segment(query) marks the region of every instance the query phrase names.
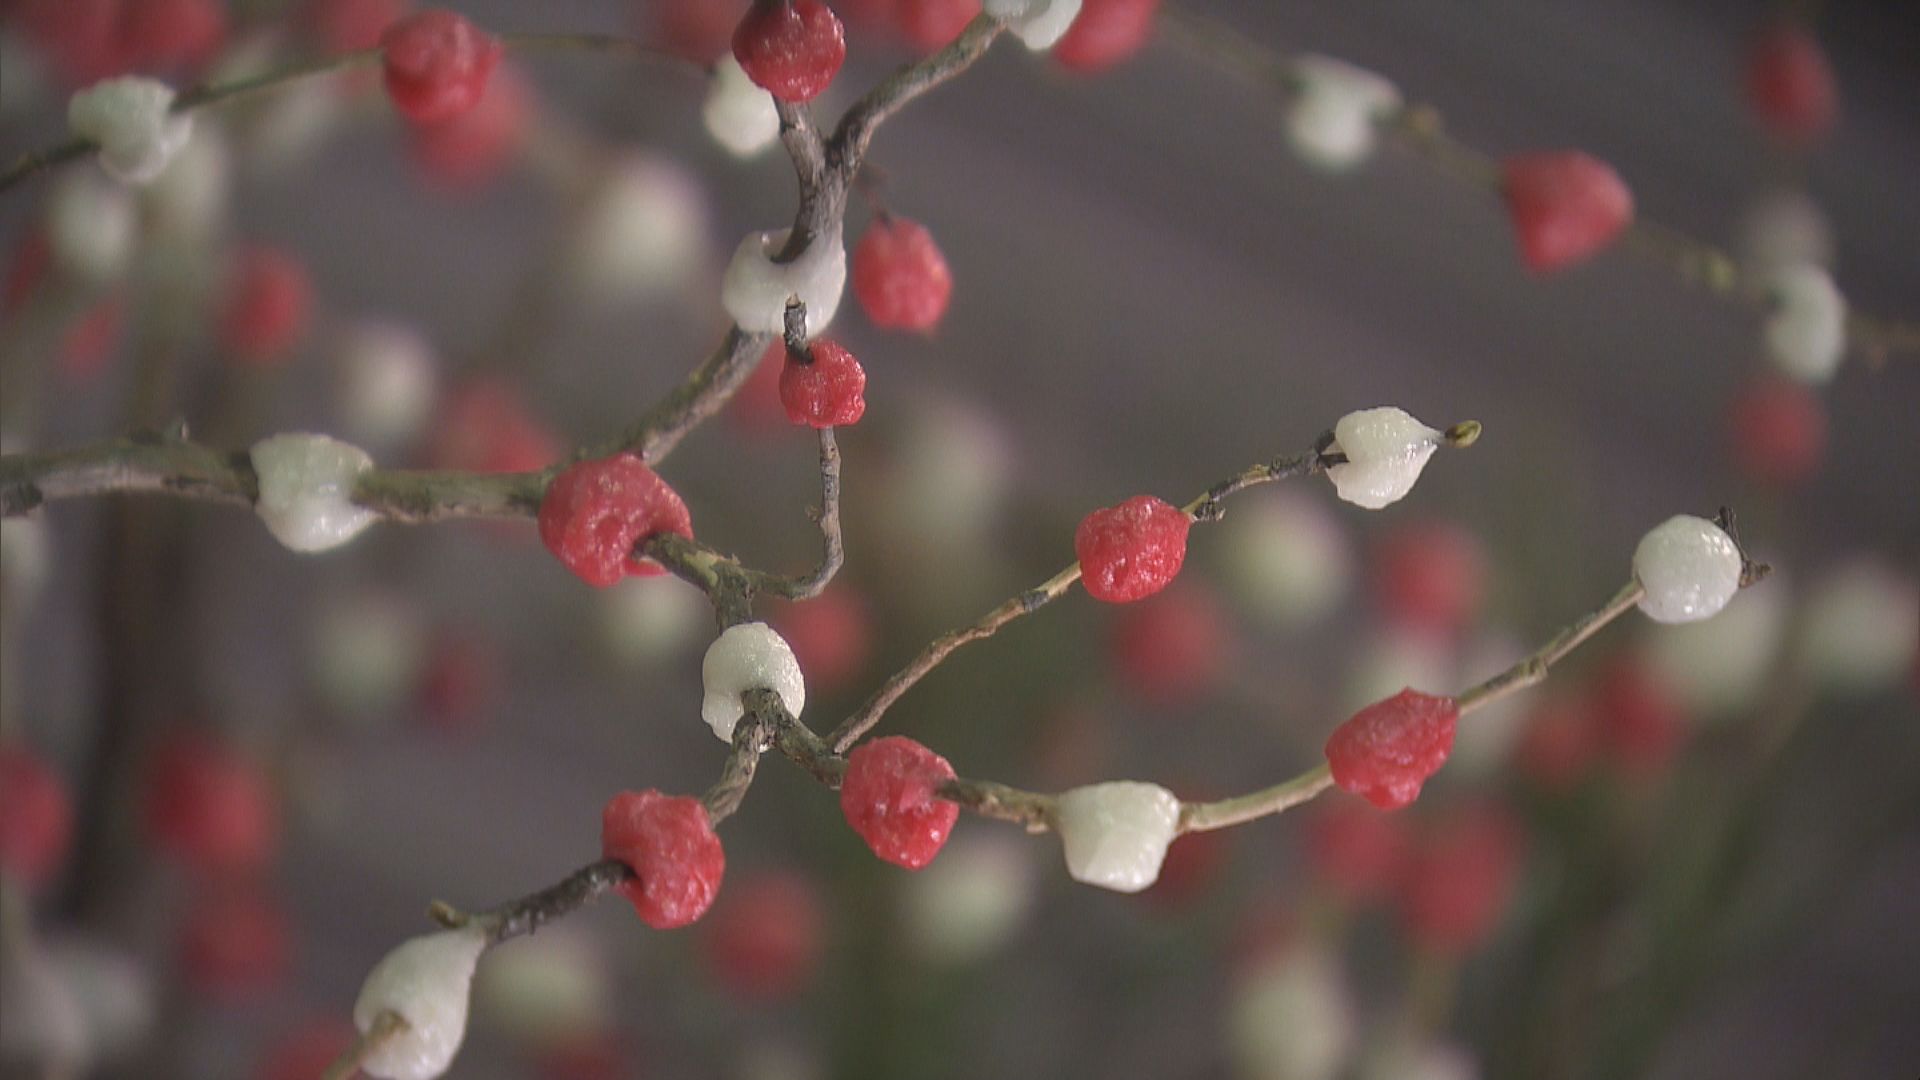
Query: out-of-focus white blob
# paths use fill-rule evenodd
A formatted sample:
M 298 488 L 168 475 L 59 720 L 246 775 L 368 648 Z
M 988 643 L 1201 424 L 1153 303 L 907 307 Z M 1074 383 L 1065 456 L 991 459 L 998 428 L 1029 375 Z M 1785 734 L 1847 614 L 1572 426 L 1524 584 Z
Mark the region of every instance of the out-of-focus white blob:
M 562 923 L 500 949 L 478 973 L 474 987 L 475 1005 L 491 1026 L 527 1043 L 552 1045 L 569 1037 L 603 1030 L 611 1020 L 610 1007 L 616 999 L 606 967 L 606 947 L 578 929 Z
M 1711 718 L 1724 716 L 1754 702 L 1780 656 L 1788 608 L 1789 585 L 1777 571 L 1709 621 L 1655 627 L 1648 635 L 1648 657 L 1664 683 L 1672 688 L 1686 706 L 1688 715 Z
M 614 660 L 631 666 L 660 664 L 676 656 L 692 642 L 705 624 L 709 613 L 698 592 L 676 578 L 664 575 L 651 577 L 629 577 L 609 589 L 596 591 L 593 598 L 598 605 L 598 623 L 603 643 Z
M 53 264 L 63 274 L 85 285 L 99 285 L 115 281 L 125 274 L 135 249 L 137 218 L 134 202 L 124 187 L 84 170 L 63 176 L 52 190 L 47 206 L 47 236 Z
M 780 122 L 775 101 L 772 95 L 752 82 L 730 51 L 715 66 L 702 111 L 703 120 L 708 131 L 715 141 L 736 157 L 744 158 L 756 155 L 778 139 Z
M 1134 781 L 1113 781 L 1068 790 L 1057 797 L 1054 823 L 1060 834 L 1070 875 L 1076 881 L 1126 893 L 1139 892 L 1151 886 L 1157 878 L 1168 847 L 1178 832 L 1180 802 L 1170 791 L 1157 785 Z
M 290 433 L 271 436 L 254 444 L 249 455 L 260 486 L 255 509 L 271 533 L 289 549 L 303 554 L 324 551 L 346 544 L 376 520 L 377 513 L 352 501 L 352 493 L 357 477 L 373 468 L 371 456 L 357 447 L 321 434 Z
M 1341 602 L 1351 582 L 1353 567 L 1350 538 L 1325 502 L 1301 491 L 1251 491 L 1235 502 L 1221 525 L 1222 569 L 1231 585 L 1230 594 L 1249 613 L 1280 627 L 1295 628 L 1311 625 L 1328 616 Z
M 231 190 L 232 153 L 222 128 L 217 124 L 200 124 L 171 164 L 161 172 L 148 189 L 155 230 L 169 237 L 184 240 L 204 240 L 217 230 L 227 211 Z
M 1404 1034 L 1373 1046 L 1364 1056 L 1357 1080 L 1479 1080 L 1481 1070 L 1475 1057 L 1462 1047 L 1448 1043 L 1420 1040 Z
M 635 152 L 623 154 L 608 167 L 572 235 L 569 270 L 585 299 L 602 304 L 622 303 L 669 294 L 684 286 L 702 261 L 706 232 L 707 206 L 698 181 L 680 165 L 664 157 Z
M 1834 255 L 1834 238 L 1830 222 L 1818 203 L 1800 190 L 1777 189 L 1761 195 L 1747 210 L 1738 227 L 1739 247 L 1746 262 L 1757 271 L 1772 271 L 1800 264 L 1831 267 Z
M 730 1076 L 738 1080 L 819 1080 L 826 1075 L 817 1052 L 787 1041 L 756 1035 L 750 1043 L 741 1049 Z
M 1238 1076 L 1248 1080 L 1332 1080 L 1343 1073 L 1354 1050 L 1356 1024 L 1355 1009 L 1347 982 L 1337 958 L 1313 943 L 1302 943 L 1271 959 L 1263 961 L 1232 988 L 1227 1017 L 1229 1039 Z
M 194 125 L 191 114 L 172 112 L 176 92 L 160 81 L 135 75 L 106 79 L 74 94 L 68 105 L 68 125 L 74 134 L 99 145 L 99 159 L 106 172 L 125 183 L 143 185 L 157 178 L 189 140 Z
M 1009 30 L 1021 39 L 1028 49 L 1038 52 L 1050 49 L 1063 37 L 1081 10 L 1082 0 L 984 0 L 982 7 L 987 15 L 1007 21 Z
M 479 958 L 487 945 L 482 931 L 471 927 L 412 938 L 386 955 L 368 975 L 353 1009 L 354 1024 L 363 1033 L 370 1031 L 382 1013 L 392 1013 L 405 1020 L 405 1027 L 367 1054 L 361 1070 L 381 1080 L 432 1080 L 445 1072 L 459 1049 L 466 1028 L 471 984 Z
M 0 1066 L 34 1066 L 42 1075 L 82 1075 L 94 1061 L 85 1012 L 64 972 L 32 941 L 22 941 L 0 951 L 0 1012 Z
M 1900 570 L 1873 556 L 1856 556 L 1827 570 L 1815 583 L 1808 597 L 1802 652 L 1809 671 L 1824 687 L 1847 693 L 1871 693 L 1898 682 L 1911 672 L 1920 642 L 1920 586 L 1911 572 Z
M 391 714 L 416 685 L 426 652 L 426 631 L 418 611 L 400 594 L 364 587 L 331 596 L 321 607 L 312 630 L 311 669 L 319 695 L 344 718 L 355 720 Z
M 1662 623 L 1684 623 L 1707 619 L 1718 613 L 1738 591 L 1742 565 L 1740 551 L 1730 536 L 1712 522 L 1691 515 L 1676 515 L 1648 532 L 1637 547 L 1632 562 L 1634 577 L 1646 591 L 1638 606 L 1649 618 Z
M 1446 768 L 1462 780 L 1489 776 L 1510 762 L 1513 749 L 1523 732 L 1526 713 L 1538 692 L 1537 688 L 1520 691 L 1478 709 L 1460 721 Z M 1498 630 L 1484 633 L 1470 644 L 1460 665 L 1462 677 L 1432 686 L 1473 686 L 1505 670 L 1525 656 L 1527 649 L 1513 634 Z
M 1401 499 L 1411 490 L 1441 439 L 1442 433 L 1419 422 L 1405 411 L 1394 407 L 1379 407 L 1349 413 L 1335 424 L 1332 451 L 1345 455 L 1347 461 L 1326 470 L 1340 499 L 1368 509 L 1380 509 Z
M 806 700 L 804 676 L 789 643 L 764 622 L 751 622 L 728 627 L 709 647 L 702 664 L 704 694 L 701 715 L 721 741 L 731 742 L 734 730 L 746 710 L 741 695 L 751 689 L 773 690 L 792 717 L 800 717 Z
M 1036 874 L 1032 847 L 1005 832 L 963 830 L 952 838 L 936 860 L 904 881 L 903 930 L 911 949 L 934 963 L 961 966 L 981 960 L 1004 945 L 1028 918 L 1033 904 Z
M 1392 696 L 1409 687 L 1435 693 L 1454 684 L 1454 654 L 1443 637 L 1402 628 L 1386 627 L 1377 631 L 1360 645 L 1348 674 L 1344 703 L 1348 713 Z
M 1286 115 L 1286 133 L 1295 152 L 1312 165 L 1335 171 L 1350 169 L 1365 161 L 1375 149 L 1379 123 L 1399 108 L 1403 100 L 1395 84 L 1376 73 L 1335 58 L 1309 54 L 1294 61 L 1292 70 L 1298 85 Z
M 5 600 L 4 610 L 10 618 L 21 617 L 32 608 L 44 589 L 51 570 L 48 527 L 41 517 L 14 517 L 0 520 L 0 594 Z
M 778 334 L 784 331 L 785 310 L 789 299 L 797 297 L 806 307 L 808 337 L 818 336 L 830 324 L 838 308 L 845 285 L 847 271 L 845 249 L 839 234 L 815 236 L 804 253 L 789 263 L 776 263 L 773 258 L 783 250 L 791 230 L 750 233 L 738 246 L 723 276 L 721 296 L 724 310 L 744 332 Z
M 95 1060 L 102 1063 L 130 1060 L 148 1047 L 147 1042 L 158 1014 L 151 974 L 130 955 L 102 942 L 75 935 L 60 935 L 47 938 L 42 949 L 46 962 L 59 972 L 80 1012 L 86 1035 L 86 1042 Z
M 1780 371 L 1804 382 L 1818 384 L 1831 381 L 1845 354 L 1847 305 L 1828 272 L 1819 266 L 1804 263 L 1777 269 L 1772 276 L 1770 294 L 1773 306 L 1763 325 L 1767 356 Z
M 434 410 L 437 390 L 437 367 L 432 347 L 423 334 L 401 323 L 369 320 L 350 325 L 339 334 L 335 359 L 337 402 L 344 429 L 351 438 L 382 448 L 398 447 L 416 436 Z
M 875 538 L 868 548 L 886 590 L 909 603 L 913 618 L 943 623 L 968 616 L 983 591 L 996 586 L 1005 569 L 997 554 L 1005 548 L 996 538 L 1003 521 L 1016 458 L 1009 438 L 993 414 L 953 398 L 908 397 L 893 414 L 899 422 L 886 424 L 872 499 L 850 501 L 848 512 L 862 516 L 857 527 Z M 939 574 L 927 574 L 927 566 L 940 566 Z

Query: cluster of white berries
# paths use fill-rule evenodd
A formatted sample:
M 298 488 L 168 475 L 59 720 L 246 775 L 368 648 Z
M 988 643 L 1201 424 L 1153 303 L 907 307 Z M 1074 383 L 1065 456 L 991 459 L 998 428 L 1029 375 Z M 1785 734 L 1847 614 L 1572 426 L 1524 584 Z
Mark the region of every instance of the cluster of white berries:
M 1082 0 L 984 0 L 983 9 L 987 15 L 1007 21 L 1009 29 L 1032 51 L 1042 51 L 1052 48 L 1068 30 L 1081 9 Z
M 127 183 L 144 184 L 156 178 L 191 137 L 192 116 L 172 112 L 175 96 L 173 89 L 152 78 L 129 76 L 105 80 L 76 93 L 68 102 L 68 124 L 75 135 L 98 143 L 100 162 L 110 174 Z
M 1380 509 L 1401 499 L 1411 490 L 1442 438 L 1442 433 L 1421 423 L 1403 410 L 1394 407 L 1381 407 L 1352 412 L 1341 418 L 1334 427 L 1335 442 L 1328 452 L 1342 454 L 1347 460 L 1326 470 L 1340 499 L 1368 509 Z
M 319 434 L 292 433 L 271 436 L 254 444 L 249 455 L 259 484 L 256 511 L 272 534 L 287 547 L 298 552 L 320 552 L 349 542 L 375 520 L 376 512 L 353 502 L 352 493 L 357 478 L 374 467 L 369 454 L 350 444 Z
M 798 718 L 804 707 L 806 695 L 804 676 L 790 646 L 775 630 L 760 621 L 729 626 L 708 648 L 702 663 L 704 694 L 701 715 L 721 741 L 731 742 L 735 728 L 746 710 L 741 695 L 750 690 L 762 689 L 774 691 L 790 714 Z
M 1823 383 L 1832 379 L 1845 353 L 1846 341 L 1847 304 L 1827 271 L 1816 264 L 1805 263 L 1779 268 L 1772 276 L 1770 293 L 1773 306 L 1762 327 L 1768 358 L 1783 372 L 1806 383 Z
M 1647 616 L 1661 623 L 1682 623 L 1708 619 L 1720 611 L 1740 587 L 1743 560 L 1737 544 L 1723 529 L 1708 520 L 1688 515 L 1676 515 L 1648 532 L 1635 550 L 1632 563 L 1634 576 L 1645 592 L 1638 605 Z
M 729 52 L 716 64 L 702 110 L 703 121 L 712 138 L 734 156 L 744 158 L 755 155 L 778 139 L 780 122 L 776 104 L 771 94 L 754 83 Z
M 1380 75 L 1341 60 L 1309 54 L 1293 62 L 1296 90 L 1285 119 L 1287 137 L 1294 150 L 1309 163 L 1331 170 L 1345 170 L 1359 164 L 1372 154 L 1380 121 L 1400 108 L 1403 100 L 1395 84 Z
M 1132 781 L 1115 781 L 1074 788 L 1056 799 L 1054 823 L 1060 833 L 1070 876 L 1077 881 L 1127 893 L 1138 892 L 1151 886 L 1157 878 L 1168 847 L 1178 832 L 1181 805 L 1172 792 L 1155 784 Z
M 722 305 L 731 319 L 746 333 L 780 334 L 784 329 L 785 309 L 790 299 L 796 298 L 806 306 L 808 337 L 823 333 L 837 311 L 848 273 L 845 251 L 838 234 L 815 236 L 804 252 L 792 262 L 778 263 L 773 260 L 787 242 L 791 230 L 751 233 L 738 246 L 722 280 Z
M 381 1080 L 432 1080 L 445 1072 L 460 1047 L 466 1029 L 471 984 L 480 957 L 488 943 L 482 931 L 471 927 L 421 936 L 406 941 L 386 955 L 367 976 L 353 1010 L 354 1025 L 364 1034 L 370 1031 L 383 1013 L 391 1013 L 405 1022 L 402 1029 L 373 1048 L 362 1061 L 361 1070 Z

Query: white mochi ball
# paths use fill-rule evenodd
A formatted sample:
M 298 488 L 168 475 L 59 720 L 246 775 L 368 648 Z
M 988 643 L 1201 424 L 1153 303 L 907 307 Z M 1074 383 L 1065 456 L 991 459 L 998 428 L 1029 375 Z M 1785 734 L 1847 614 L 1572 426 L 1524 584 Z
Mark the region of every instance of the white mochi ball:
M 804 708 L 806 693 L 803 673 L 789 644 L 766 623 L 754 622 L 731 626 L 714 641 L 705 654 L 702 667 L 704 694 L 701 715 L 721 741 L 731 742 L 736 725 L 746 711 L 741 695 L 749 690 L 762 689 L 774 691 L 790 714 L 798 718 Z
M 753 83 L 729 51 L 716 65 L 702 110 L 703 121 L 712 138 L 734 156 L 744 158 L 752 156 L 768 147 L 779 138 L 780 121 L 773 95 Z
M 1684 623 L 1708 619 L 1720 611 L 1738 590 L 1743 562 L 1738 547 L 1727 533 L 1710 521 L 1689 515 L 1676 515 L 1647 533 L 1636 548 L 1632 563 L 1634 576 L 1646 592 L 1637 605 L 1649 617 L 1661 623 Z
M 421 333 L 402 324 L 368 320 L 346 328 L 337 341 L 337 399 L 343 425 L 353 437 L 378 446 L 396 446 L 416 436 L 434 409 L 438 378 L 433 348 Z
M 707 209 L 699 184 L 683 167 L 665 158 L 630 152 L 610 165 L 577 232 L 570 254 L 570 271 L 588 299 L 608 304 L 661 295 L 682 285 L 701 261 L 705 246 Z
M 1843 692 L 1867 693 L 1895 684 L 1911 671 L 1920 641 L 1920 585 L 1913 576 L 1873 557 L 1863 556 L 1848 560 L 1827 572 L 1809 594 L 1802 645 L 1809 670 L 1820 683 Z
M 1344 454 L 1348 461 L 1328 469 L 1327 473 L 1341 499 L 1368 509 L 1380 509 L 1403 498 L 1412 488 L 1443 437 L 1441 432 L 1425 425 L 1396 407 L 1380 407 L 1348 413 L 1335 424 L 1333 452 Z
M 487 940 L 480 930 L 471 927 L 412 938 L 385 956 L 368 975 L 353 1009 L 353 1022 L 362 1033 L 368 1032 L 382 1013 L 392 1013 L 405 1020 L 405 1028 L 368 1053 L 361 1070 L 382 1080 L 431 1080 L 445 1072 L 460 1047 L 467 1022 L 470 985 Z
M 319 434 L 292 433 L 272 436 L 254 444 L 249 453 L 260 487 L 256 510 L 271 533 L 287 547 L 298 552 L 320 552 L 349 542 L 377 518 L 375 511 L 352 502 L 352 494 L 357 478 L 374 467 L 369 454 L 350 444 Z
M 1286 131 L 1293 149 L 1311 164 L 1331 170 L 1342 170 L 1358 165 L 1373 153 L 1379 121 L 1399 108 L 1403 99 L 1394 84 L 1380 75 L 1341 60 L 1323 56 L 1303 56 L 1292 65 L 1299 86 L 1286 115 Z
M 52 260 L 61 272 L 80 282 L 95 285 L 115 281 L 126 273 L 136 246 L 137 214 L 133 201 L 124 187 L 89 172 L 78 172 L 65 177 L 52 191 L 47 206 L 47 235 Z
M 68 105 L 68 124 L 75 135 L 98 143 L 101 165 L 116 178 L 130 184 L 145 184 L 158 176 L 189 139 L 192 129 L 192 116 L 172 113 L 175 91 L 157 80 L 134 75 L 104 80 L 74 94 Z
M 722 285 L 722 306 L 744 332 L 778 334 L 784 332 L 786 304 L 794 296 L 807 306 L 807 336 L 813 337 L 824 331 L 837 310 L 845 284 L 847 270 L 844 246 L 838 234 L 815 236 L 805 252 L 791 263 L 775 263 L 772 258 L 783 249 L 791 230 L 751 233 L 739 245 L 724 275 Z
M 989 16 L 1007 21 L 1009 29 L 1032 51 L 1045 51 L 1055 45 L 1065 34 L 1079 13 L 1082 5 L 1081 0 L 984 0 L 983 9 Z
M 1076 788 L 1060 795 L 1056 800 L 1055 823 L 1061 837 L 1070 876 L 1080 882 L 1128 893 L 1143 891 L 1156 881 L 1169 844 L 1177 834 L 1181 803 L 1170 791 L 1155 784 L 1131 781 L 1114 781 Z
M 1771 296 L 1774 306 L 1764 323 L 1764 339 L 1768 357 L 1782 372 L 1807 383 L 1824 383 L 1832 379 L 1845 353 L 1847 305 L 1827 271 L 1816 265 L 1802 264 L 1776 270 L 1772 280 Z

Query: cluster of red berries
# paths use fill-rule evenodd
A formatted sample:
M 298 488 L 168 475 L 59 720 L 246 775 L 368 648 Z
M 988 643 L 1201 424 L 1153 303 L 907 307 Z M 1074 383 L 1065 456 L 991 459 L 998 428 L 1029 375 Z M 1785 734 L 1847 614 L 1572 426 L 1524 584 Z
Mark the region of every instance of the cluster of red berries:
M 667 532 L 689 538 L 693 536 L 689 510 L 676 492 L 635 455 L 623 453 L 611 457 L 580 462 L 565 469 L 549 484 L 538 513 L 538 530 L 543 543 L 565 566 L 590 585 L 606 588 L 629 576 L 652 576 L 665 572 L 658 563 L 635 554 L 635 547 L 647 539 Z
M 1389 698 L 1364 707 L 1334 730 L 1324 747 L 1334 783 L 1344 790 L 1363 797 L 1381 809 L 1393 810 L 1415 801 L 1425 781 L 1445 764 L 1453 745 L 1459 711 L 1455 700 L 1407 689 Z

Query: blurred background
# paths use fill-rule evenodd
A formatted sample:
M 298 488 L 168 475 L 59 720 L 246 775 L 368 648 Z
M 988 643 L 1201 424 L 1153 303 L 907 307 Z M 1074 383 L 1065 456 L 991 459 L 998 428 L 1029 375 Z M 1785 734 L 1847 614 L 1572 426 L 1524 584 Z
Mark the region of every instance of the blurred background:
M 1466 721 L 1453 759 L 1414 807 L 1387 817 L 1338 792 L 1285 816 L 1177 842 L 1156 888 L 1126 897 L 1072 884 L 1052 838 L 964 816 L 942 856 L 917 875 L 875 861 L 813 782 L 773 760 L 724 832 L 729 873 L 715 910 L 685 932 L 649 932 L 616 897 L 488 956 L 456 1077 L 1744 1077 L 1912 1076 L 1920 1048 L 1920 674 L 1916 674 L 1920 357 L 1850 355 L 1830 382 L 1810 387 L 1769 372 L 1755 306 L 1702 291 L 1623 246 L 1550 278 L 1523 270 L 1500 201 L 1393 144 L 1338 175 L 1301 162 L 1285 138 L 1286 97 L 1167 32 L 1107 71 L 1074 71 L 1011 40 L 883 128 L 847 224 L 852 244 L 879 204 L 932 230 L 957 284 L 933 334 L 878 331 L 849 297 L 834 327 L 868 370 L 868 417 L 843 433 L 848 567 L 819 601 L 763 607 L 809 670 L 808 722 L 828 729 L 924 643 L 1065 566 L 1080 516 L 1143 491 L 1180 503 L 1248 464 L 1303 449 L 1348 410 L 1394 403 L 1432 424 L 1484 422 L 1476 449 L 1441 455 L 1409 498 L 1378 514 L 1337 502 L 1318 479 L 1251 492 L 1193 538 L 1187 572 L 1153 602 L 1108 608 L 1078 593 L 956 657 L 887 717 L 971 775 L 1042 790 L 1131 776 L 1201 799 L 1248 791 L 1311 767 L 1341 717 L 1403 686 L 1455 691 L 1502 668 L 1622 585 L 1637 537 L 1669 515 L 1738 508 L 1744 540 L 1778 572 L 1711 623 L 1674 630 L 1626 618 L 1514 705 Z M 16 816 L 32 756 L 71 796 L 65 851 L 7 876 L 0 1042 L 8 1075 L 295 1077 L 331 1058 L 364 972 L 442 900 L 477 909 L 531 891 L 598 857 L 598 808 L 620 789 L 705 790 L 722 756 L 698 715 L 698 661 L 714 626 L 696 591 L 668 578 L 588 590 L 520 522 L 378 527 L 341 552 L 301 558 L 229 507 L 100 498 L 6 521 L 0 726 Z M 583 52 L 513 53 L 461 130 L 409 132 L 368 75 L 332 75 L 203 111 L 181 161 L 136 198 L 82 162 L 0 195 L 6 278 L 0 430 L 9 452 L 71 446 L 184 417 L 197 438 L 234 449 L 282 429 L 341 434 L 388 464 L 521 471 L 623 427 L 706 355 L 724 328 L 716 281 L 740 235 L 791 222 L 795 181 L 780 150 L 736 160 L 701 125 L 705 76 L 685 63 Z M 1282 55 L 1323 52 L 1383 73 L 1486 154 L 1579 147 L 1615 165 L 1643 214 L 1750 260 L 1825 263 L 1856 310 L 1920 316 L 1920 10 L 1865 2 L 1804 5 L 1839 86 L 1839 119 L 1816 140 L 1773 135 L 1741 89 L 1755 38 L 1783 10 L 1734 2 L 1179 4 Z M 94 2 L 13 2 L 0 26 L 0 160 L 62 138 L 65 95 L 129 64 L 187 82 L 252 74 L 363 43 L 394 4 L 236 2 L 140 63 L 81 49 Z M 706 542 L 773 570 L 812 565 L 813 438 L 785 423 L 761 378 L 662 465 Z M 448 4 L 491 29 L 625 33 L 697 53 L 724 39 L 738 3 L 498 2 Z M 937 4 L 847 3 L 849 61 L 815 110 L 828 117 L 942 31 Z

